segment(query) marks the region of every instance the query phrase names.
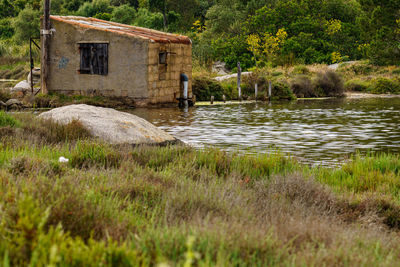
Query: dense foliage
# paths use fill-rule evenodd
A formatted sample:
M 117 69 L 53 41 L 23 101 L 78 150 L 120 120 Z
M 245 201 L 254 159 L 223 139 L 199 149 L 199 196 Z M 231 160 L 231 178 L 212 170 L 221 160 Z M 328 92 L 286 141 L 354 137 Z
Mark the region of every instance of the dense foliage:
M 400 0 L 242 0 L 67 0 L 51 0 L 51 14 L 89 16 L 103 19 L 189 35 L 193 40 L 193 54 L 196 61 L 204 66 L 215 60 L 223 60 L 230 68 L 235 69 L 237 61 L 241 62 L 244 70 L 255 66 L 304 64 L 317 63 L 332 63 L 356 59 L 370 59 L 372 63 L 383 65 L 393 64 L 397 65 L 400 61 Z M 38 29 L 41 4 L 40 0 L 0 0 L 0 37 L 3 43 L 7 40 L 20 44 L 27 40 L 30 36 L 38 36 Z

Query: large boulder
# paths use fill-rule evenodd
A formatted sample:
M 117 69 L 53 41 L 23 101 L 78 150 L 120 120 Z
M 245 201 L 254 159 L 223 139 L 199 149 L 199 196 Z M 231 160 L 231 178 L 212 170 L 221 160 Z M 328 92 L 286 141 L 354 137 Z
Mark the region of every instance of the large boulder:
M 50 119 L 62 124 L 66 124 L 75 119 L 79 120 L 83 125 L 92 135 L 112 144 L 160 144 L 174 142 L 178 141 L 174 137 L 160 129 L 143 119 L 131 114 L 108 108 L 97 107 L 84 104 L 77 105 L 71 105 L 58 108 L 40 114 L 39 117 L 45 119 Z
M 9 109 L 20 109 L 23 105 L 21 101 L 17 99 L 9 99 L 5 104 L 8 110 Z
M 31 90 L 31 85 L 25 80 L 22 81 L 18 83 L 11 89 L 11 93 L 17 93 L 22 92 L 24 94 L 29 91 Z
M 212 72 L 217 73 L 219 75 L 226 75 L 230 72 L 229 71 L 226 67 L 226 63 L 225 62 L 217 61 L 213 63 L 212 68 Z

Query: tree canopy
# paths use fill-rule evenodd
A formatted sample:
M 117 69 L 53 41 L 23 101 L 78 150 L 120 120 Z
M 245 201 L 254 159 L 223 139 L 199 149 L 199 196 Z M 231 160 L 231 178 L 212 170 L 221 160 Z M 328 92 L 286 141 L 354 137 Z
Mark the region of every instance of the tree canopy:
M 51 0 L 51 14 L 89 16 L 134 25 L 189 35 L 193 41 L 193 56 L 200 64 L 207 64 L 214 60 L 224 61 L 233 69 L 240 60 L 244 69 L 267 64 L 279 65 L 301 63 L 328 63 L 368 58 L 375 64 L 400 64 L 400 0 Z M 0 38 L 21 42 L 38 33 L 41 0 L 0 0 Z

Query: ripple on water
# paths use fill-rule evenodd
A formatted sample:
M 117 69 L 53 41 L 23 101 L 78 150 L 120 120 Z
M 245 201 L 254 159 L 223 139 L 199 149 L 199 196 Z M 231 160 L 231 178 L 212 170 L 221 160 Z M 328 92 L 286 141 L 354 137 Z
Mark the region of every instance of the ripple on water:
M 185 112 L 176 108 L 150 109 L 139 108 L 129 112 L 146 119 L 185 142 L 197 147 L 212 145 L 233 151 L 244 151 L 256 153 L 265 153 L 277 148 L 313 164 L 331 165 L 340 163 L 352 153 L 358 150 L 363 151 L 373 150 L 400 153 L 400 98 L 382 98 L 380 99 L 316 100 L 304 102 L 272 104 L 270 107 L 262 103 L 224 106 L 207 106 L 192 108 Z

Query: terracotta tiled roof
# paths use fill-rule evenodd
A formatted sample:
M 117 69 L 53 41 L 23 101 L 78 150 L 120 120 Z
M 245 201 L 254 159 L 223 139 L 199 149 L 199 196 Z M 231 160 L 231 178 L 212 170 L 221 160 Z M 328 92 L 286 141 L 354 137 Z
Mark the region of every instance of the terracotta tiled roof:
M 154 42 L 163 43 L 174 43 L 191 44 L 191 41 L 189 37 L 180 35 L 167 33 L 159 31 L 134 26 L 117 23 L 93 18 L 82 17 L 76 16 L 50 16 L 51 19 L 75 25 L 84 28 L 89 28 L 117 33 L 123 35 L 137 37 L 150 40 Z

